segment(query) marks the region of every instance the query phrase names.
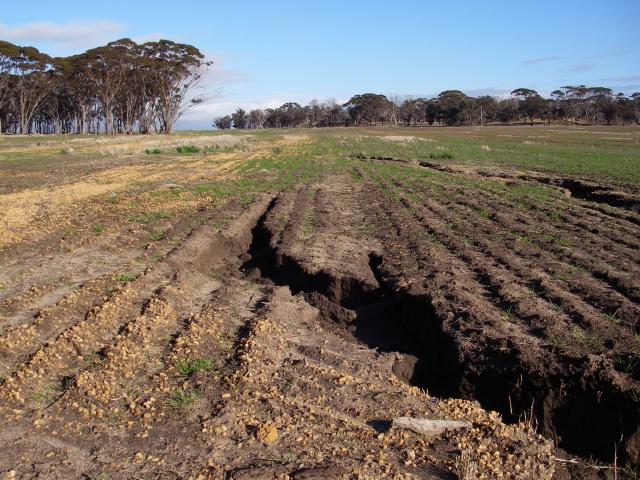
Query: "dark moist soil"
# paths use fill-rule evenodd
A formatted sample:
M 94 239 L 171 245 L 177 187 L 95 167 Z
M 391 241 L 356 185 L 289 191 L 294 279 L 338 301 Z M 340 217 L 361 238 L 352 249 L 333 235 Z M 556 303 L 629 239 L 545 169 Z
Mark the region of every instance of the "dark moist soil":
M 601 462 L 613 462 L 616 452 L 619 465 L 638 462 L 640 445 L 640 399 L 637 394 L 638 367 L 631 374 L 618 372 L 608 357 L 586 353 L 583 345 L 569 336 L 562 339 L 571 344 L 558 347 L 547 337 L 554 331 L 543 327 L 544 319 L 533 304 L 514 305 L 506 329 L 496 317 L 496 309 L 519 300 L 502 301 L 503 289 L 487 268 L 491 266 L 490 258 L 465 254 L 460 243 L 450 243 L 446 249 L 435 248 L 415 232 L 435 224 L 418 214 L 411 220 L 401 212 L 402 204 L 382 200 L 383 194 L 372 187 L 361 201 L 383 245 L 383 254 L 370 251 L 368 266 L 376 282 L 362 282 L 361 275 L 345 276 L 340 272 L 310 266 L 309 259 L 291 254 L 292 234 L 300 229 L 301 209 L 296 208 L 298 218 L 291 219 L 284 229 L 279 228 L 277 202 L 269 209 L 254 228 L 249 260 L 243 269 L 254 269 L 278 285 L 286 285 L 295 293 L 303 293 L 307 301 L 322 311 L 323 316 L 352 334 L 370 347 L 404 354 L 393 369 L 398 377 L 441 397 L 459 397 L 478 400 L 484 408 L 500 412 L 506 421 L 513 422 L 529 418 L 545 436 L 557 442 L 561 452 Z M 594 469 L 580 473 L 574 468 L 576 477 L 599 477 Z M 467 285 L 460 269 L 472 272 Z M 632 301 L 630 308 L 636 311 L 637 305 Z M 507 276 L 502 283 L 515 281 Z M 523 286 L 532 280 L 524 277 Z M 536 317 L 541 326 L 534 328 Z

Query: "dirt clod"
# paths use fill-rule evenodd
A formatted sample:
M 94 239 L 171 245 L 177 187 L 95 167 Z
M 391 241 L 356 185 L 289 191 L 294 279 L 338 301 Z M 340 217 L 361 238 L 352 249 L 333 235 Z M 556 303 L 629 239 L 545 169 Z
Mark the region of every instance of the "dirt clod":
M 258 425 L 255 432 L 256 439 L 268 445 L 274 442 L 278 439 L 278 431 L 276 427 L 273 423 L 269 422 L 265 422 Z

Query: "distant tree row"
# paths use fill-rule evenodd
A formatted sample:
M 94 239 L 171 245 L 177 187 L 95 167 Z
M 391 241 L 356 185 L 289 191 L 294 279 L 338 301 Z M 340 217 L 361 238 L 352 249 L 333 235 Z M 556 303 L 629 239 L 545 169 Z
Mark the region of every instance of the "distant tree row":
M 341 105 L 332 100 L 322 103 L 315 100 L 305 107 L 295 103 L 287 103 L 276 109 L 254 110 L 247 112 L 239 108 L 232 114 L 214 119 L 214 126 L 220 129 L 236 128 L 251 129 L 289 127 L 322 127 L 397 124 L 414 125 L 444 125 L 448 126 L 490 124 L 501 124 L 551 122 L 587 124 L 621 125 L 640 122 L 640 91 L 628 96 L 621 93 L 614 95 L 610 88 L 582 86 L 566 86 L 552 92 L 550 98 L 544 98 L 534 90 L 523 88 L 514 89 L 508 98 L 498 98 L 486 95 L 477 97 L 469 96 L 458 90 L 443 91 L 436 98 L 389 98 L 384 95 L 369 93 L 354 96 L 346 103 Z
M 147 133 L 151 131 L 170 133 L 176 121 L 186 109 L 202 101 L 192 93 L 209 63 L 196 47 L 167 40 L 138 44 L 129 39 L 121 39 L 78 55 L 62 58 L 53 58 L 32 47 L 17 46 L 5 41 L 0 41 L 0 133 L 125 133 Z

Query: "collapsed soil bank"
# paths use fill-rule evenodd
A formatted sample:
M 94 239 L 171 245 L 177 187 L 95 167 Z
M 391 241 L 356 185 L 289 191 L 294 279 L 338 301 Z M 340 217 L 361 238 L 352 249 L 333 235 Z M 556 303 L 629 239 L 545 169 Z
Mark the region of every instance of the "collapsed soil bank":
M 311 271 L 304 263 L 272 243 L 274 234 L 266 224 L 277 202 L 277 198 L 259 220 L 252 232 L 253 238 L 244 270 L 257 269 L 262 277 L 280 285 L 288 286 L 294 294 L 303 293 L 308 302 L 317 307 L 325 318 L 342 325 L 357 338 L 371 347 L 404 354 L 393 370 L 397 376 L 440 397 L 459 397 L 477 400 L 484 408 L 499 411 L 507 422 L 525 420 L 537 423 L 538 430 L 571 454 L 613 462 L 616 444 L 619 462 L 634 463 L 638 461 L 640 446 L 638 400 L 612 383 L 610 376 L 603 374 L 589 359 L 550 354 L 543 365 L 533 365 L 525 353 L 509 344 L 509 339 L 499 342 L 487 337 L 486 344 L 475 350 L 468 350 L 457 334 L 446 325 L 428 295 L 401 289 L 387 281 L 384 258 L 374 253 L 369 254 L 369 267 L 376 280 L 374 284 L 326 270 Z

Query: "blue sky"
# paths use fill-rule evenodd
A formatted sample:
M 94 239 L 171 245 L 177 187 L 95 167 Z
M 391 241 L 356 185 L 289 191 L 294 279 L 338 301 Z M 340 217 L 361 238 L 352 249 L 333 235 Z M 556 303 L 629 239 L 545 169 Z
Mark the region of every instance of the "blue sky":
M 509 1 L 394 1 L 328 0 L 309 2 L 283 0 L 230 2 L 208 1 L 162 1 L 110 0 L 104 3 L 73 0 L 42 1 L 5 2 L 0 13 L 0 38 L 19 44 L 31 44 L 55 56 L 76 53 L 117 38 L 128 37 L 141 41 L 165 38 L 196 45 L 216 62 L 204 86 L 209 102 L 189 114 L 180 122 L 183 127 L 208 127 L 215 116 L 232 111 L 237 104 L 245 108 L 272 107 L 289 100 L 305 103 L 314 98 L 345 100 L 354 94 L 371 91 L 387 94 L 431 96 L 445 89 L 459 89 L 471 94 L 487 93 L 501 95 L 517 87 L 529 87 L 545 93 L 565 84 L 603 85 L 628 93 L 640 90 L 640 0 L 584 0 L 519 2 Z

